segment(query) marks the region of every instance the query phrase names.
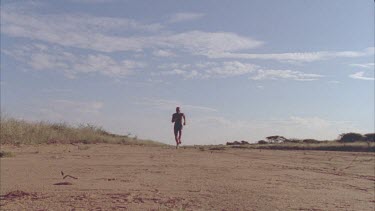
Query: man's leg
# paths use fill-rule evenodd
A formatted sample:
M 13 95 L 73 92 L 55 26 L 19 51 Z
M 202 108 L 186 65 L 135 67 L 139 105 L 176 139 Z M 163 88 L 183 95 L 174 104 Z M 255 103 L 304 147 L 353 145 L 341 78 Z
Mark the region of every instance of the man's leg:
M 179 131 L 175 128 L 174 127 L 174 132 L 176 144 L 176 149 L 178 147 L 179 143 L 178 137 L 178 133 Z
M 179 144 L 181 144 L 181 140 L 182 130 L 179 130 L 179 134 L 178 138 Z

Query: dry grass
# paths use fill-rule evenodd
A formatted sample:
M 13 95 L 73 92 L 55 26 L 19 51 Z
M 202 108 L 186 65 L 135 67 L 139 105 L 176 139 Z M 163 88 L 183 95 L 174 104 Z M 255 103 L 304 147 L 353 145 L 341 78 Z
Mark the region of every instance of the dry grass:
M 149 140 L 141 140 L 134 137 L 128 137 L 128 136 L 112 134 L 99 127 L 88 124 L 74 127 L 65 123 L 34 122 L 30 122 L 22 120 L 18 120 L 13 118 L 5 118 L 1 117 L 0 144 L 13 144 L 17 145 L 22 144 L 46 144 L 60 143 L 64 144 L 73 143 L 82 143 L 86 144 L 99 143 L 113 143 L 118 144 L 141 145 L 164 145 L 161 143 Z

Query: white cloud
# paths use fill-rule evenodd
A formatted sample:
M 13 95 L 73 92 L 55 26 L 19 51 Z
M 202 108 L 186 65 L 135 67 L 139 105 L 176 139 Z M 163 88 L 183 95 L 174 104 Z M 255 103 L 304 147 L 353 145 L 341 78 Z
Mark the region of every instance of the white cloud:
M 221 51 L 212 51 L 205 54 L 210 58 L 221 58 L 242 59 L 252 59 L 271 60 L 275 60 L 283 62 L 292 62 L 290 63 L 299 62 L 311 62 L 330 59 L 339 58 L 354 58 L 374 55 L 374 51 L 372 47 L 371 48 L 367 48 L 361 51 L 328 51 L 306 52 L 284 53 L 253 54 L 249 53 L 236 53 Z
M 159 69 L 168 69 L 158 73 L 154 73 L 154 75 L 176 75 L 181 76 L 186 79 L 197 78 L 201 79 L 214 78 L 224 78 L 236 76 L 246 75 L 250 75 L 249 79 L 250 78 L 254 80 L 266 80 L 273 79 L 271 80 L 284 79 L 302 81 L 312 81 L 317 80 L 325 76 L 322 75 L 309 73 L 304 73 L 299 71 L 287 70 L 276 70 L 262 69 L 258 66 L 250 63 L 244 63 L 237 61 L 233 61 L 229 62 L 210 62 L 196 63 L 192 65 L 179 64 L 177 63 L 166 64 L 159 66 Z
M 360 72 L 359 72 L 349 75 L 350 78 L 362 80 L 373 80 L 371 81 L 375 80 L 375 78 L 373 77 L 367 77 L 363 75 L 366 74 L 362 71 Z
M 185 104 L 179 101 L 174 100 L 156 99 L 149 99 L 145 98 L 137 101 L 136 104 L 148 106 L 155 108 L 166 110 L 170 110 L 174 111 L 177 106 L 181 107 L 181 110 L 185 110 L 184 109 L 188 110 L 192 110 L 208 112 L 217 112 L 217 109 L 212 108 L 203 106 Z
M 179 33 L 175 33 L 165 30 L 163 25 L 159 23 L 143 23 L 130 19 L 118 17 L 97 17 L 88 15 L 68 14 L 37 14 L 31 9 L 27 7 L 16 7 L 4 6 L 1 12 L 2 24 L 1 33 L 9 36 L 42 41 L 61 46 L 85 49 L 103 52 L 110 52 L 127 51 L 140 52 L 149 49 L 162 49 L 153 53 L 157 56 L 171 56 L 174 50 L 185 53 L 213 58 L 274 60 L 284 62 L 290 62 L 294 63 L 305 62 L 310 62 L 338 58 L 353 58 L 369 56 L 374 54 L 374 47 L 367 48 L 361 51 L 329 51 L 282 53 L 266 53 L 262 54 L 252 53 L 243 53 L 243 51 L 256 48 L 263 45 L 262 41 L 257 40 L 229 32 L 207 32 L 194 30 Z M 200 18 L 203 14 L 193 13 L 180 13 L 175 15 L 175 20 L 181 21 L 191 20 Z
M 72 14 L 60 15 L 40 15 L 34 14 L 27 10 L 21 11 L 14 9 L 4 8 L 2 11 L 2 28 L 1 33 L 5 34 L 9 36 L 27 38 L 50 43 L 62 46 L 79 48 L 105 52 L 128 51 L 140 51 L 146 49 L 156 48 L 171 49 L 181 49 L 188 52 L 201 55 L 211 51 L 229 51 L 253 48 L 260 46 L 263 42 L 246 37 L 240 36 L 234 33 L 222 32 L 213 32 L 191 31 L 179 33 L 163 33 L 147 35 L 143 32 L 154 33 L 163 28 L 160 24 L 145 24 L 129 19 L 123 18 L 101 17 L 97 17 L 86 15 L 76 15 Z
M 172 35 L 165 37 L 164 41 L 167 46 L 174 47 L 181 47 L 185 49 L 194 54 L 201 55 L 205 55 L 211 52 L 218 52 L 235 51 L 239 50 L 255 48 L 261 46 L 263 42 L 246 37 L 240 36 L 234 33 L 224 32 L 213 32 L 191 31 L 181 33 Z
M 140 37 L 130 37 L 118 36 L 119 33 L 123 34 L 148 31 L 153 32 L 163 27 L 159 24 L 143 24 L 133 20 L 124 18 L 97 17 L 86 15 L 76 15 L 72 14 L 64 15 L 38 15 L 27 12 L 22 12 L 12 9 L 3 8 L 1 16 L 2 20 L 2 28 L 1 32 L 9 36 L 27 38 L 46 42 L 63 46 L 74 47 L 99 51 L 106 52 L 129 50 L 137 51 L 145 47 L 150 40 Z
M 86 33 L 91 33 L 93 35 L 99 32 L 124 32 L 134 30 L 131 32 L 138 31 L 147 31 L 151 32 L 158 31 L 164 27 L 160 24 L 156 23 L 152 24 L 146 24 L 127 18 L 105 17 L 100 17 L 83 14 L 63 14 L 55 15 L 49 14 L 41 15 L 33 13 L 28 10 L 17 10 L 17 8 L 9 8 L 5 7 L 2 11 L 1 15 L 2 19 L 2 28 L 3 32 L 10 35 L 38 39 L 36 36 L 41 35 L 40 39 L 44 39 L 52 42 L 58 38 L 62 39 L 64 36 L 71 35 L 75 35 L 70 39 L 82 37 L 77 37 Z M 23 35 L 19 33 L 22 32 L 27 33 Z M 29 20 L 26 22 L 23 20 Z M 58 33 L 65 32 L 62 34 Z
M 163 57 L 175 57 L 176 55 L 176 54 L 169 50 L 165 50 L 159 49 L 160 50 L 155 50 L 153 53 L 154 56 Z
M 168 65 L 169 64 L 159 66 L 160 69 L 171 69 L 169 70 L 159 72 L 162 75 L 178 75 L 182 76 L 187 79 L 192 78 L 197 78 L 204 79 L 216 77 L 223 78 L 236 76 L 243 75 L 254 72 L 259 66 L 253 64 L 247 63 L 242 63 L 238 61 L 232 61 L 230 62 L 209 62 L 197 63 L 193 65 L 173 63 Z
M 201 13 L 190 13 L 186 12 L 184 13 L 177 13 L 172 15 L 167 22 L 170 23 L 174 23 L 187 21 L 191 21 L 199 19 L 203 17 L 205 15 Z
M 370 69 L 374 69 L 375 63 L 363 63 L 361 64 L 350 64 L 350 66 L 358 67 Z
M 264 70 L 260 69 L 259 71 L 258 69 L 256 75 L 250 77 L 251 79 L 256 80 L 264 80 L 271 79 L 275 80 L 280 79 L 287 79 L 301 81 L 312 81 L 317 80 L 322 77 L 324 77 L 321 75 L 304 73 L 299 71 L 285 70 Z
M 73 54 L 60 48 L 50 48 L 46 46 L 38 44 L 39 45 L 32 45 L 24 46 L 10 50 L 4 50 L 3 52 L 8 55 L 11 56 L 15 59 L 25 63 L 36 70 L 60 71 L 66 76 L 70 78 L 74 78 L 78 75 L 83 74 L 100 74 L 112 77 L 124 77 L 145 66 L 145 64 L 141 62 L 130 60 L 124 60 L 118 61 L 106 55 L 100 54 Z
M 192 67 L 192 65 L 190 64 L 184 64 L 173 62 L 175 63 L 170 63 L 162 64 L 157 67 L 160 69 L 173 69 L 177 68 L 184 69 Z
M 231 62 L 224 62 L 219 66 L 215 66 L 211 68 L 206 69 L 205 71 L 206 73 L 205 74 L 209 76 L 222 76 L 224 77 L 229 76 L 233 76 L 242 75 L 253 72 L 258 66 L 253 64 L 246 63 L 242 63 L 237 61 L 233 61 Z

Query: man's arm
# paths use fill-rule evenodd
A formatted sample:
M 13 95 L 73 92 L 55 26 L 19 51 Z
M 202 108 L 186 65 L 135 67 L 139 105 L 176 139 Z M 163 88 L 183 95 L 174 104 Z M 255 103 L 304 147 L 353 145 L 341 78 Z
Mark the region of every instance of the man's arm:
M 175 115 L 172 115 L 172 119 L 171 122 L 174 123 L 175 121 Z
M 186 119 L 184 113 L 182 116 L 184 120 L 184 125 L 186 125 Z

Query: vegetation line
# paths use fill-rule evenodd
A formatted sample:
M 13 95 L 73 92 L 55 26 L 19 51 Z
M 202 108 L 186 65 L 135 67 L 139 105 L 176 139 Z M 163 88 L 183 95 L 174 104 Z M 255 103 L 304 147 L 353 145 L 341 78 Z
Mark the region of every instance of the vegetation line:
M 108 132 L 101 127 L 99 127 L 89 124 L 82 124 L 75 127 L 65 123 L 34 122 L 30 122 L 22 120 L 18 120 L 13 118 L 6 118 L 2 117 L 0 123 L 1 123 L 0 132 L 0 144 L 50 144 L 57 143 L 68 144 L 81 143 L 85 144 L 102 143 L 124 144 L 131 145 L 165 145 L 155 141 L 138 139 L 136 136 L 132 137 L 129 135 L 117 135 Z

